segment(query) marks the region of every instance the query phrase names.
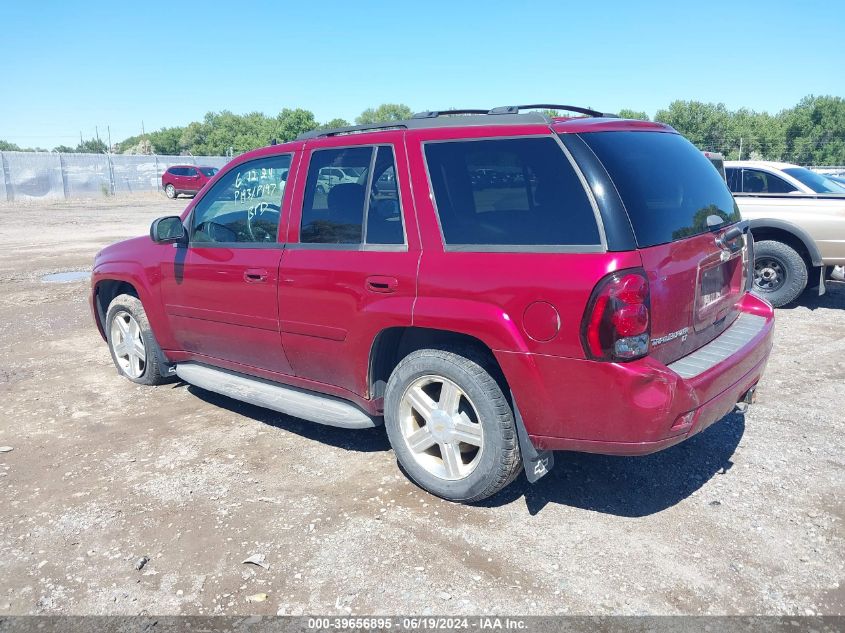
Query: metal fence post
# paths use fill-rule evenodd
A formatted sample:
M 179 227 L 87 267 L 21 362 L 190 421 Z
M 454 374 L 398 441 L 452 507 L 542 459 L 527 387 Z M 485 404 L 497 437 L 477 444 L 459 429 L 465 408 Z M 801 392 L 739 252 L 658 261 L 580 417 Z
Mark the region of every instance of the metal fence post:
M 64 160 L 62 153 L 58 153 L 59 157 L 61 177 L 62 178 L 63 194 L 64 199 L 68 199 L 69 197 L 67 177 Z
M 14 195 L 11 184 L 11 180 L 8 163 L 4 153 L 0 152 L 0 169 L 2 170 L 6 195 L 6 199 L 9 203 L 14 200 Z
M 115 194 L 115 181 L 110 151 L 106 153 L 107 159 L 107 165 L 109 172 L 109 181 L 111 193 L 113 197 Z
M 156 191 L 161 191 L 161 176 L 159 168 L 158 159 L 157 155 L 154 154 L 155 168 L 156 179 L 155 177 L 156 185 Z

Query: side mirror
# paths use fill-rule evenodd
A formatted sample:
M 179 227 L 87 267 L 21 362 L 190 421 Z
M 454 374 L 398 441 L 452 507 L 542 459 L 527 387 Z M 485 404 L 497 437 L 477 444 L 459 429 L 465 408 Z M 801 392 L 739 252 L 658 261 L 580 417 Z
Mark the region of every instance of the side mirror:
M 167 216 L 155 220 L 152 224 L 150 230 L 150 237 L 152 241 L 159 244 L 178 243 L 187 243 L 187 233 L 180 217 L 176 216 Z

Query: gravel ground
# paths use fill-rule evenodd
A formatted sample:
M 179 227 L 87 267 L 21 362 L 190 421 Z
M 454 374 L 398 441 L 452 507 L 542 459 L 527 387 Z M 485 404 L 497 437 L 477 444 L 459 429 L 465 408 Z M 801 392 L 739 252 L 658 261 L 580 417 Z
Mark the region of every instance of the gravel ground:
M 0 206 L 0 445 L 14 448 L 0 455 L 0 614 L 478 614 L 845 614 L 843 390 L 845 386 L 845 284 L 832 284 L 826 297 L 805 297 L 796 308 L 778 310 L 775 349 L 758 393 L 758 402 L 745 417 L 733 414 L 684 444 L 648 457 L 628 458 L 559 453 L 555 471 L 532 487 L 522 478 L 488 503 L 470 507 L 439 501 L 410 484 L 398 470 L 382 429 L 352 431 L 322 427 L 249 406 L 180 384 L 145 389 L 117 376 L 86 305 L 87 281 L 43 284 L 43 274 L 90 268 L 94 253 L 106 243 L 146 232 L 152 218 L 180 211 L 185 202 L 148 196 L 131 199 Z M 269 569 L 241 562 L 256 553 L 265 555 Z

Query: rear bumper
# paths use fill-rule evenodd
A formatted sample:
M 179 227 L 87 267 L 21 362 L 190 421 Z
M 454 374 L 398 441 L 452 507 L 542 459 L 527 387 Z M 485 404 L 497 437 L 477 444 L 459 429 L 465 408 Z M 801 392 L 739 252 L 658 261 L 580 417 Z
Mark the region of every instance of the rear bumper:
M 672 446 L 703 430 L 729 413 L 746 392 L 756 385 L 763 373 L 772 347 L 774 317 L 771 305 L 747 293 L 741 303 L 741 313 L 763 317 L 762 327 L 733 353 L 698 374 L 686 378 L 653 358 L 646 358 L 629 363 L 608 363 L 529 354 L 497 353 L 497 357 L 509 381 L 530 437 L 537 449 L 566 450 L 625 455 L 647 454 Z

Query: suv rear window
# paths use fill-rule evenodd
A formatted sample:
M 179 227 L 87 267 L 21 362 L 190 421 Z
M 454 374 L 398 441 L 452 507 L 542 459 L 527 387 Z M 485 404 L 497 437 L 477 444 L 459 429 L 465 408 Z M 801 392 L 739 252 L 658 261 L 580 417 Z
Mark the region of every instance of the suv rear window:
M 503 250 L 512 247 L 524 251 L 527 247 L 598 246 L 601 242 L 595 215 L 586 191 L 560 146 L 554 138 L 533 137 L 451 142 L 430 142 L 425 145 L 425 156 L 445 244 L 455 249 L 478 250 L 478 246 L 488 246 Z
M 740 214 L 732 196 L 721 176 L 698 149 L 682 136 L 672 133 L 638 132 L 620 132 L 587 132 L 581 136 L 605 166 L 619 193 L 628 213 L 639 247 L 646 247 L 678 240 L 706 232 L 709 228 L 707 217 L 716 215 L 723 220 L 722 225 L 740 221 Z

